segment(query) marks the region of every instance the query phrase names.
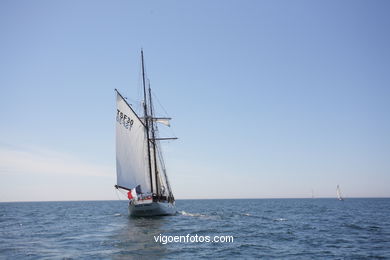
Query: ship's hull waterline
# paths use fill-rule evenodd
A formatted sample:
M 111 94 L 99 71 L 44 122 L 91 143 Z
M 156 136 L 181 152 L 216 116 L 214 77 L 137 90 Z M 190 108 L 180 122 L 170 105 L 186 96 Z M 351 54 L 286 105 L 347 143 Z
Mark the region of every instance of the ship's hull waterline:
M 160 202 L 154 202 L 138 204 L 135 204 L 131 202 L 129 204 L 129 210 L 130 216 L 135 217 L 143 217 L 160 216 L 175 215 L 177 211 L 176 212 L 176 207 L 174 203 Z

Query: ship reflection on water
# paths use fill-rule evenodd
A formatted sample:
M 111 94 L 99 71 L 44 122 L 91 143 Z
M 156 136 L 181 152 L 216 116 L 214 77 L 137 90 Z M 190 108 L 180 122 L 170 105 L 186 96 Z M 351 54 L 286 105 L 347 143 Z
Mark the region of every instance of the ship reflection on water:
M 110 237 L 113 241 L 114 251 L 112 255 L 114 259 L 153 259 L 166 258 L 168 251 L 166 246 L 160 243 L 155 243 L 154 237 L 164 233 L 167 231 L 164 227 L 171 217 L 155 217 L 151 218 L 123 216 L 118 216 L 125 219 L 120 225 L 118 224 L 113 231 L 115 233 Z

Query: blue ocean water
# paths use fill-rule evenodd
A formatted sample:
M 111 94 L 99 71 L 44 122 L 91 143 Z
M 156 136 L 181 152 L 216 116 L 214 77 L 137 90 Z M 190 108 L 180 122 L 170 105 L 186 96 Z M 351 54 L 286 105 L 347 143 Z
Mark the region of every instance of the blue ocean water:
M 177 205 L 179 213 L 175 216 L 152 218 L 132 218 L 128 216 L 126 201 L 45 202 L 0 203 L 0 259 L 199 259 L 218 258 L 237 259 L 270 258 L 281 259 L 390 259 L 390 199 L 348 199 L 344 201 L 333 199 L 251 199 L 249 200 L 178 200 Z M 161 235 L 178 236 L 233 236 L 234 240 L 230 243 L 156 243 L 154 237 Z

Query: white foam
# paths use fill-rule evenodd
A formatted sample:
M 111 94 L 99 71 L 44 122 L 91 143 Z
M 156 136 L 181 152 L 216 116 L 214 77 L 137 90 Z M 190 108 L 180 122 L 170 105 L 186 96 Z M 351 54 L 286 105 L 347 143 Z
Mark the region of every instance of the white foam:
M 180 214 L 184 216 L 198 217 L 202 217 L 206 215 L 204 215 L 199 213 L 190 213 L 183 211 L 179 211 Z

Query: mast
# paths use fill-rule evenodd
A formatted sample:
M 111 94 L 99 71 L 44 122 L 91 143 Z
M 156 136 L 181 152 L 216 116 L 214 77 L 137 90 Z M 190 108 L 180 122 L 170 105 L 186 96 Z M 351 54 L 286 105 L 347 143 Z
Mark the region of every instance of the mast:
M 154 166 L 155 172 L 156 188 L 156 192 L 158 196 L 159 194 L 158 175 L 157 159 L 156 152 L 156 143 L 155 132 L 153 116 L 153 107 L 151 94 L 150 81 L 148 85 L 149 97 L 150 114 L 151 120 L 151 126 L 152 140 L 153 150 Z
M 142 73 L 143 86 L 144 94 L 144 111 L 145 125 L 147 136 L 147 150 L 149 169 L 150 180 L 151 186 L 151 190 L 153 194 L 153 185 L 152 172 L 151 157 L 150 153 L 149 125 L 149 121 L 147 107 L 146 101 L 147 103 L 146 94 L 145 74 L 144 65 L 144 60 L 143 51 L 141 48 L 141 53 Z M 157 181 L 156 179 L 156 183 L 157 185 Z

